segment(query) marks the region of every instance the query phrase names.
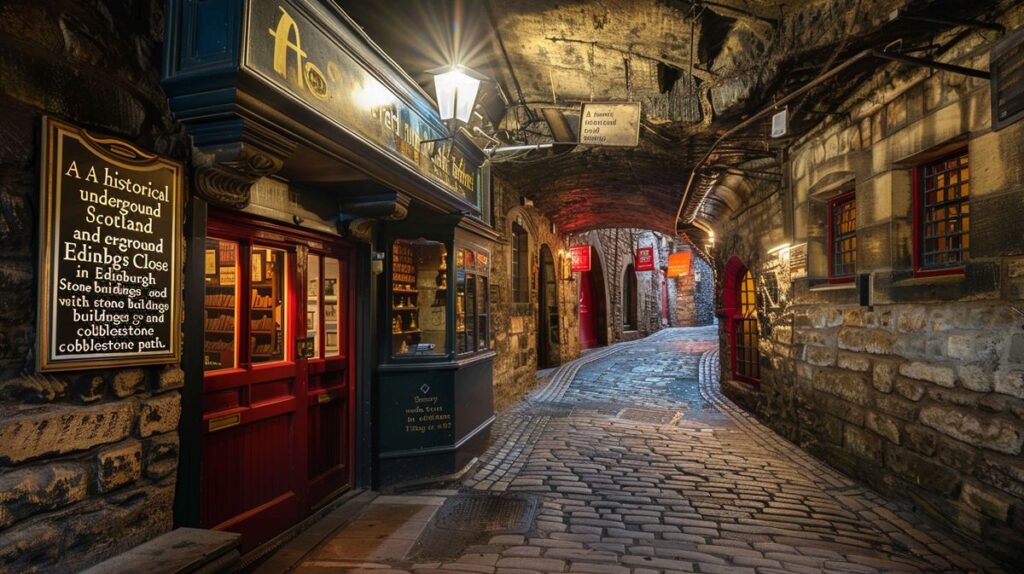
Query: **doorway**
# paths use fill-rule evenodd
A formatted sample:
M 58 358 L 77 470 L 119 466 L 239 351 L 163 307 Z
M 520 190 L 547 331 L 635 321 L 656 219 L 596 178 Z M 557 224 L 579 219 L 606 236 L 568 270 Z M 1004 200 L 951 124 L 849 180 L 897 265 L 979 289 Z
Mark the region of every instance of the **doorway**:
M 209 222 L 205 249 L 204 350 L 201 509 L 201 527 L 242 533 L 242 552 L 250 551 L 300 521 L 318 507 L 353 484 L 354 438 L 353 316 L 349 296 L 352 290 L 351 250 L 347 245 L 268 223 L 232 220 Z
M 626 331 L 633 331 L 637 329 L 637 307 L 638 303 L 637 286 L 637 278 L 633 264 L 628 264 L 623 276 L 622 299 L 622 307 L 623 329 Z
M 580 343 L 582 350 L 608 345 L 608 338 L 605 284 L 601 259 L 596 249 L 591 249 L 591 270 L 580 274 L 579 318 L 580 322 Z
M 537 322 L 537 370 L 555 366 L 559 363 L 558 348 L 560 341 L 560 327 L 556 269 L 553 256 L 547 244 L 541 246 L 540 253 L 540 267 L 538 313 Z

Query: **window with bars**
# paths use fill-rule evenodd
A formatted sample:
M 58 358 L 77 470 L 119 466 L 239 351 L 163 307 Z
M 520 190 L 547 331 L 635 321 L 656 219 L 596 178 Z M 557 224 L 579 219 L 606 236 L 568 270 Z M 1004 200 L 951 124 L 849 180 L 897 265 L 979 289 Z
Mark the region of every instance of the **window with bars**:
M 528 236 L 526 230 L 517 223 L 512 223 L 512 275 L 511 279 L 512 287 L 512 302 L 517 303 L 529 303 L 529 257 Z
M 847 281 L 852 280 L 856 270 L 857 238 L 857 215 L 856 200 L 854 192 L 849 192 L 838 197 L 830 202 L 828 216 L 830 253 L 829 258 L 829 279 L 839 281 Z
M 738 281 L 738 294 L 739 304 L 734 322 L 734 375 L 742 379 L 755 382 L 760 380 L 757 325 L 756 294 L 754 280 L 749 270 L 744 270 Z
M 917 266 L 922 270 L 941 270 L 962 266 L 969 257 L 969 239 L 970 219 L 969 206 L 970 184 L 968 151 L 964 149 L 942 159 L 921 165 L 918 169 L 918 179 L 919 193 L 917 198 L 918 214 Z

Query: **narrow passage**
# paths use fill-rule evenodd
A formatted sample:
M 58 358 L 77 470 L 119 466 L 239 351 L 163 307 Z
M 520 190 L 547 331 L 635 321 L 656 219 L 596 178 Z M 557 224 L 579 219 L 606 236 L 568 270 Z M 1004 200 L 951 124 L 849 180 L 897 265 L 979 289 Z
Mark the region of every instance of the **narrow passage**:
M 717 392 L 717 328 L 668 329 L 646 339 L 595 351 L 555 371 L 546 385 L 499 419 L 494 444 L 475 471 L 455 490 L 430 492 L 432 496 L 380 497 L 392 503 L 425 500 L 415 541 L 398 545 L 401 555 L 374 554 L 372 559 L 353 559 L 353 548 L 364 547 L 357 535 L 347 537 L 344 530 L 311 554 L 298 572 L 477 572 L 487 574 L 574 572 L 597 574 L 650 574 L 676 572 L 798 573 L 837 572 L 924 572 L 999 571 L 993 564 L 950 534 L 938 530 L 904 503 L 887 500 L 816 461 L 757 422 Z M 453 525 L 444 510 L 453 499 L 493 500 L 482 495 L 495 494 L 494 500 L 518 500 L 530 523 L 516 531 L 508 516 Z

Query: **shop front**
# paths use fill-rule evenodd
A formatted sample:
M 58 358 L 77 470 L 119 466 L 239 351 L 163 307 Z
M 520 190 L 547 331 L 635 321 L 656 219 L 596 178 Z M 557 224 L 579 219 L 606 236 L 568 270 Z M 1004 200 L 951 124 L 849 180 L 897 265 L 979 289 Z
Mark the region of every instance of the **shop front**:
M 193 145 L 194 197 L 186 212 L 187 263 L 181 470 L 175 510 L 178 524 L 242 532 L 244 551 L 263 550 L 292 527 L 355 490 L 453 473 L 483 450 L 493 418 L 491 395 L 493 365 L 488 318 L 490 254 L 494 233 L 487 223 L 486 179 L 481 177 L 482 153 L 462 131 L 451 137 L 429 97 L 334 4 L 302 0 L 170 1 L 163 84 L 176 117 L 186 126 Z

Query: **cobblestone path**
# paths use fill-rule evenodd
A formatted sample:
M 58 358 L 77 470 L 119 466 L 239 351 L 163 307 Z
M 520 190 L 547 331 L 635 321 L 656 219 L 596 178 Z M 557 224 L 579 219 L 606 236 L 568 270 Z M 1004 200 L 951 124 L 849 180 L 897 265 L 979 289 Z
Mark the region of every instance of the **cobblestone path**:
M 812 459 L 743 412 L 718 393 L 714 366 L 717 362 L 717 331 L 713 328 L 665 330 L 645 340 L 595 351 L 553 373 L 547 385 L 499 419 L 494 444 L 473 476 L 463 483 L 462 491 L 537 497 L 540 510 L 534 527 L 522 534 L 497 534 L 465 548 L 452 544 L 452 555 L 437 559 L 361 565 L 348 571 L 429 573 L 459 571 L 498 574 L 573 572 L 596 574 L 718 573 L 917 572 L 998 571 L 986 559 L 947 534 L 935 530 L 909 508 L 883 498 Z

